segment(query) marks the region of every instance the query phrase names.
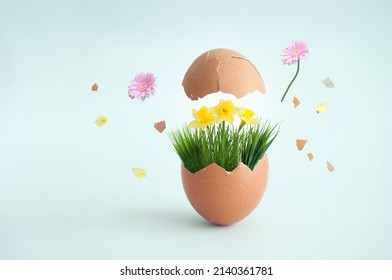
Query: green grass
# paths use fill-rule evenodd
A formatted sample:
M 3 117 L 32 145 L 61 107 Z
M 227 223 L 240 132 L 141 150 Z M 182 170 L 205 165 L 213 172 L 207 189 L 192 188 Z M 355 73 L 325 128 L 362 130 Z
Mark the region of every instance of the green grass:
M 209 127 L 204 130 L 197 128 L 188 128 L 186 125 L 169 133 L 169 137 L 177 154 L 178 154 L 184 165 L 190 172 L 194 173 L 204 168 L 214 162 L 216 163 L 227 171 L 233 171 L 242 162 L 252 170 L 263 156 L 274 140 L 279 132 L 277 125 L 273 125 L 269 122 L 265 122 L 257 125 L 246 125 L 240 131 L 234 126 L 223 122 Z

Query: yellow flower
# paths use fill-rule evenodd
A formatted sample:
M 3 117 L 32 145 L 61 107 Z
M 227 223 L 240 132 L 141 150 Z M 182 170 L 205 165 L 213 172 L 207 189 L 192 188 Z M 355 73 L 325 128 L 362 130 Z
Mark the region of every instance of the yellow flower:
M 195 120 L 191 121 L 188 125 L 189 128 L 200 128 L 204 129 L 209 125 L 216 123 L 216 119 L 212 111 L 212 110 L 205 106 L 204 106 L 197 110 L 194 109 L 192 110 Z
M 228 100 L 220 100 L 219 104 L 212 108 L 217 116 L 217 118 L 218 122 L 225 121 L 226 121 L 231 124 L 233 124 L 234 118 L 234 114 L 238 113 L 239 112 L 239 108 L 235 107 L 232 101 Z
M 107 118 L 104 116 L 100 116 L 100 117 L 96 119 L 95 124 L 100 127 L 104 126 L 107 122 Z
M 256 124 L 260 121 L 256 118 L 254 118 L 255 114 L 252 110 L 242 107 L 239 112 L 238 114 L 240 118 L 244 123 L 249 124 Z

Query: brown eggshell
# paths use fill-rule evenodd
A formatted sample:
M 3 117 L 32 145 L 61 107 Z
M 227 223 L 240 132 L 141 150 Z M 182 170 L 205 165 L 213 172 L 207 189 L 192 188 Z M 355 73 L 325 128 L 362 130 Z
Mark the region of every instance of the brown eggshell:
M 93 92 L 94 90 L 95 92 L 98 91 L 98 87 L 99 87 L 97 83 L 94 83 L 91 88 Z
M 162 121 L 154 123 L 154 128 L 160 133 L 161 133 L 166 129 L 166 125 L 165 121 Z
M 296 97 L 294 97 L 293 100 L 294 108 L 298 107 L 300 104 L 300 102 L 298 98 Z
M 326 160 L 327 168 L 330 172 L 333 172 L 334 171 L 334 167 L 328 160 L 327 162 Z
M 303 151 L 301 150 L 303 149 L 307 142 L 307 140 L 305 139 L 297 139 L 296 142 L 297 147 L 299 151 Z
M 265 93 L 265 86 L 263 80 L 255 66 L 245 57 L 241 54 L 235 51 L 227 49 L 215 49 L 204 53 L 197 58 L 191 65 L 185 75 L 182 84 L 187 95 L 192 100 L 196 100 L 205 96 L 219 91 L 232 94 L 238 98 L 240 98 L 256 90 Z
M 243 219 L 251 213 L 256 207 L 264 194 L 267 182 L 269 165 L 267 154 L 258 163 L 252 172 L 247 166 L 242 163 L 233 172 L 228 172 L 221 167 L 214 163 L 199 171 L 193 174 L 182 165 L 181 169 L 183 186 L 188 199 L 195 210 L 203 217 L 212 223 L 220 225 L 229 225 L 237 222 Z

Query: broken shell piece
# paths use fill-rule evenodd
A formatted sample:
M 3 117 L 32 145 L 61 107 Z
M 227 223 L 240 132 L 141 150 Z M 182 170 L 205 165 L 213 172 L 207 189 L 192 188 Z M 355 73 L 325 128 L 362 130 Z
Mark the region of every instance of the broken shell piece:
M 331 172 L 333 172 L 334 171 L 334 167 L 330 162 L 326 161 L 328 170 Z
M 143 178 L 147 176 L 146 170 L 145 170 L 141 168 L 134 168 L 132 169 L 134 174 L 137 178 Z
M 307 142 L 307 140 L 303 139 L 297 139 L 296 142 L 297 147 L 299 151 L 303 151 L 302 150 L 306 144 Z
M 312 161 L 314 159 L 314 155 L 312 153 L 308 153 L 307 156 L 309 159 L 309 161 Z
M 328 104 L 327 103 L 323 103 L 319 105 L 318 107 L 317 105 L 316 112 L 317 114 L 326 112 L 328 108 Z
M 293 100 L 294 108 L 295 108 L 300 105 L 300 102 L 298 98 L 296 97 L 294 97 Z
M 98 91 L 98 87 L 97 83 L 94 83 L 92 87 L 91 86 L 92 91 L 96 91 L 94 92 Z
M 335 86 L 331 79 L 329 77 L 325 78 L 325 79 L 321 81 L 326 87 L 331 88 L 335 88 Z
M 227 49 L 215 49 L 204 53 L 197 58 L 191 65 L 184 76 L 182 84 L 187 95 L 192 100 L 196 100 L 205 96 L 219 91 L 231 94 L 239 98 L 257 90 L 262 93 L 265 93 L 265 88 L 263 80 L 255 66 L 245 57 L 239 53 L 235 51 Z
M 154 128 L 160 133 L 161 133 L 165 130 L 166 126 L 166 125 L 165 121 L 159 121 L 161 122 L 157 122 L 154 124 Z

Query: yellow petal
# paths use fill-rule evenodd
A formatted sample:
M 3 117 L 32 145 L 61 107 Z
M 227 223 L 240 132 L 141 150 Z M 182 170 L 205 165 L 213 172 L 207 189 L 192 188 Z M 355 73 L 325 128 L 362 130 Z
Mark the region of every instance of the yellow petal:
M 194 120 L 192 121 L 188 124 L 188 128 L 198 128 L 203 127 L 203 125 L 200 121 Z
M 104 126 L 107 122 L 107 118 L 104 116 L 100 116 L 100 117 L 96 119 L 95 124 L 99 127 L 100 127 Z
M 238 116 L 239 114 L 241 120 L 245 122 L 247 124 L 255 124 L 259 123 L 259 121 L 256 117 L 255 119 L 255 114 L 252 110 L 242 107 L 238 113 Z
M 137 178 L 142 178 L 146 177 L 147 173 L 145 172 L 147 171 L 141 168 L 134 168 L 132 169 L 134 174 Z
M 192 114 L 195 119 L 197 119 L 197 112 L 199 112 L 195 109 L 192 109 Z
M 323 103 L 321 104 L 316 108 L 316 112 L 319 113 L 323 113 L 328 109 L 328 105 L 327 103 Z

